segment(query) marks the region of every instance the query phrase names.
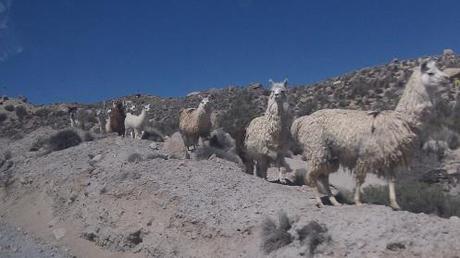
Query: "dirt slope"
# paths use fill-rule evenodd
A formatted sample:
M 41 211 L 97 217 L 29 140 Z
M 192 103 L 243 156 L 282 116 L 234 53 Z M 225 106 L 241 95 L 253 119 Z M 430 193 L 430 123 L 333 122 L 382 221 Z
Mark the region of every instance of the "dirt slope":
M 265 217 L 276 218 L 279 211 L 284 210 L 293 222 L 293 232 L 313 220 L 326 225 L 331 241 L 320 245 L 315 254 L 320 257 L 392 257 L 396 256 L 413 257 L 454 257 L 459 254 L 460 218 L 443 219 L 427 215 L 393 211 L 388 207 L 371 205 L 316 208 L 314 204 L 313 193 L 306 188 L 273 184 L 243 173 L 237 165 L 220 159 L 200 161 L 167 159 L 162 159 L 161 143 L 155 143 L 150 147 L 151 142 L 113 137 L 83 143 L 78 146 L 45 155 L 27 151 L 34 139 L 40 135 L 49 133 L 49 129 L 43 128 L 20 140 L 9 142 L 8 148 L 12 153 L 14 180 L 8 187 L 0 188 L 0 218 L 3 223 L 21 227 L 32 235 L 52 245 L 68 249 L 69 253 L 78 257 L 264 257 L 261 247 L 260 226 Z M 306 251 L 297 239 L 290 244 L 270 254 L 275 257 L 295 257 Z M 139 153 L 143 160 L 136 162 L 127 162 L 132 153 Z

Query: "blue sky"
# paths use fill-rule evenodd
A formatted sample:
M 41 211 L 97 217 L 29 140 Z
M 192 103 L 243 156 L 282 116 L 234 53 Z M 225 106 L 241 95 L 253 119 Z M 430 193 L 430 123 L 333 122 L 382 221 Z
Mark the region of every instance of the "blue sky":
M 257 81 L 266 83 L 270 77 L 277 81 L 287 77 L 292 84 L 312 83 L 356 69 L 388 62 L 393 58 L 410 58 L 441 53 L 445 47 L 460 51 L 460 1 L 389 1 L 367 0 L 354 1 L 334 0 L 311 1 L 291 0 L 282 1 L 256 0 L 172 0 L 168 1 L 152 0 L 123 1 L 113 0 L 0 0 L 0 94 L 27 96 L 32 102 L 41 103 L 78 101 L 89 102 L 136 93 L 143 93 L 161 96 L 181 96 L 193 91 L 229 85 L 243 85 Z

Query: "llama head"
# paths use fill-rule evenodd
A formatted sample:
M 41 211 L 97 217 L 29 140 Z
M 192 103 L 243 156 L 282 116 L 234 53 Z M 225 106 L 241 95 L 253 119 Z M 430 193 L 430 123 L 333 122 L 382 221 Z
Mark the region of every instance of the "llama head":
M 208 97 L 204 97 L 201 101 L 199 105 L 201 107 L 207 110 L 209 110 L 210 106 L 210 98 Z
M 270 98 L 275 100 L 279 103 L 282 103 L 287 101 L 287 79 L 281 82 L 273 82 L 270 78 L 269 82 L 271 85 L 271 89 Z
M 119 101 L 117 101 L 113 103 L 113 108 L 118 110 L 122 110 L 124 109 L 123 102 Z
M 432 61 L 427 61 L 423 62 L 420 66 L 420 70 L 421 76 L 420 78 L 422 83 L 430 95 L 440 94 L 448 90 L 448 76 L 442 71 L 438 69 L 435 62 L 431 60 Z

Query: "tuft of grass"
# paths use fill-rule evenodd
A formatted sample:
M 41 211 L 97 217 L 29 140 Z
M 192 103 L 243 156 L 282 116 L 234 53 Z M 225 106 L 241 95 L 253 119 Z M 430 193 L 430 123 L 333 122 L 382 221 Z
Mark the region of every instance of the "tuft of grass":
M 292 227 L 287 216 L 283 211 L 279 215 L 279 225 L 277 226 L 273 220 L 269 218 L 265 219 L 262 224 L 262 248 L 266 255 L 278 249 L 291 243 L 293 238 L 287 231 Z
M 128 162 L 132 163 L 136 163 L 142 161 L 143 159 L 142 155 L 138 153 L 134 153 L 130 155 L 129 154 L 128 160 L 127 158 Z
M 78 133 L 70 129 L 66 129 L 59 132 L 52 136 L 48 139 L 48 145 L 50 150 L 53 151 L 57 151 L 65 149 L 71 147 L 79 145 L 82 141 L 81 137 L 78 134 Z
M 297 231 L 298 235 L 299 235 L 299 239 L 303 245 L 307 246 L 309 251 L 310 255 L 313 255 L 317 247 L 324 242 L 329 241 L 331 237 L 327 235 L 327 229 L 325 225 L 322 225 L 315 221 L 312 221 Z

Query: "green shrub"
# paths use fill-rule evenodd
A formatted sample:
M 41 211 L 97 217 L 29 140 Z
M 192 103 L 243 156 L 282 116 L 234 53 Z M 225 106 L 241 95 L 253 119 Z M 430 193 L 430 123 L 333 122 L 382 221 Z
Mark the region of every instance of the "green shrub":
M 82 140 L 80 136 L 75 131 L 68 129 L 59 132 L 49 138 L 48 143 L 48 145 L 51 151 L 57 151 L 61 150 L 78 145 L 82 142 Z

